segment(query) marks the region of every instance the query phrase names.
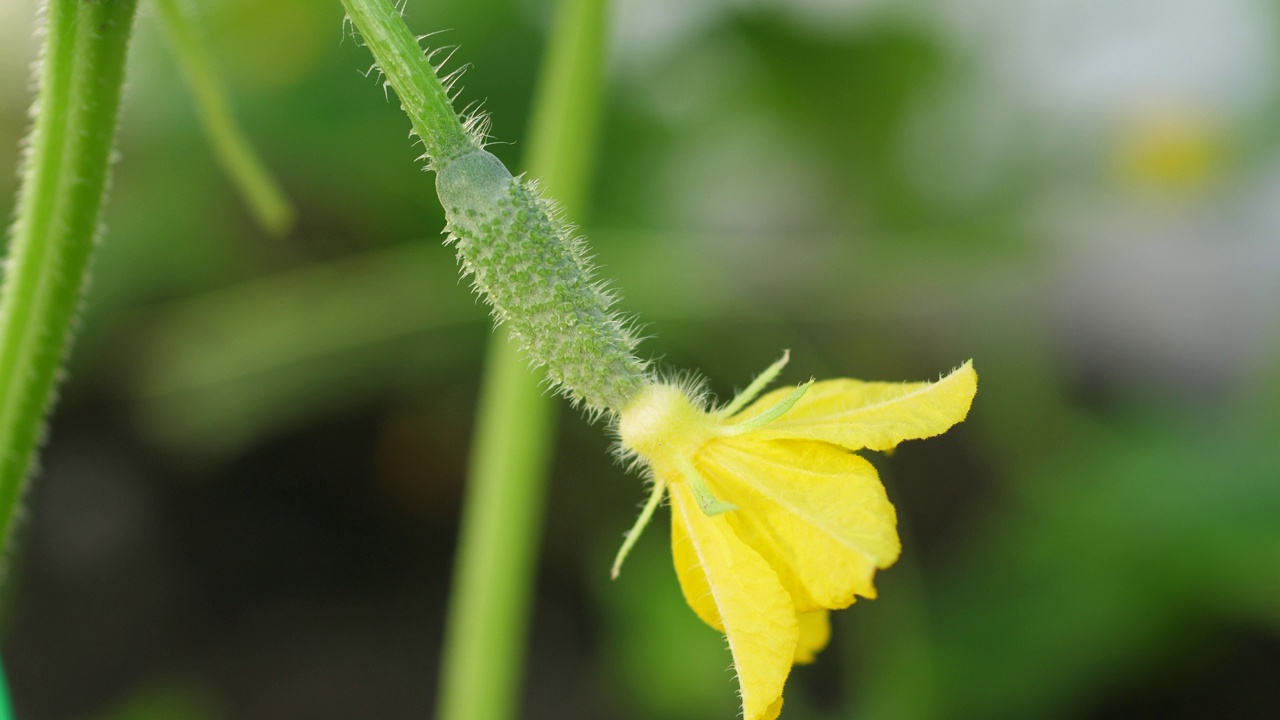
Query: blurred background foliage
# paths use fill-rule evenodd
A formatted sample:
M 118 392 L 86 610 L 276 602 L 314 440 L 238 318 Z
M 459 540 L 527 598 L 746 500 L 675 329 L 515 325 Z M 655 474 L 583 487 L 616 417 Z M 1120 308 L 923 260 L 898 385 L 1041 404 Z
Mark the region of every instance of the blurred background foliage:
M 615 8 L 604 148 L 590 216 L 576 219 L 652 336 L 644 348 L 671 367 L 699 367 L 722 397 L 791 347 L 790 382 L 810 376 L 924 380 L 973 357 L 983 385 L 969 421 L 947 435 L 876 460 L 899 511 L 906 553 L 880 580 L 881 598 L 837 615 L 835 641 L 816 665 L 797 669 L 788 688 L 786 718 L 1262 718 L 1280 715 L 1280 324 L 1280 4 L 1270 0 L 858 0 L 620 0 Z M 247 132 L 298 207 L 298 227 L 282 240 L 261 233 L 213 161 L 176 68 L 145 5 L 131 64 L 115 179 L 88 305 L 4 600 L 3 649 L 20 718 L 409 718 L 429 715 L 481 352 L 491 324 L 456 272 L 430 178 L 413 163 L 405 119 L 366 70 L 369 55 L 343 34 L 338 2 L 220 0 L 200 4 L 205 29 Z M 611 459 L 609 438 L 565 407 L 541 561 L 524 718 L 729 718 L 737 711 L 727 651 L 682 603 L 661 525 L 641 542 L 619 581 L 607 580 L 609 562 L 643 492 Z M 546 0 L 410 0 L 406 19 L 471 63 L 462 100 L 484 100 L 498 141 L 521 138 L 550 9 Z M 27 121 L 34 1 L 0 4 L 0 167 L 15 167 Z M 16 177 L 0 172 L 0 201 L 8 215 Z M 517 167 L 522 147 L 505 141 L 494 152 Z

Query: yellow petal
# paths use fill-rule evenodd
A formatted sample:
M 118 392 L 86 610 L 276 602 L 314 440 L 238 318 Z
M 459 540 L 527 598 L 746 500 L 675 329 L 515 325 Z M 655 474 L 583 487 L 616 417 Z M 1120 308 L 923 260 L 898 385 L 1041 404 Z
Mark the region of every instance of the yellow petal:
M 706 592 L 726 634 L 740 685 L 745 720 L 773 720 L 781 709 L 782 690 L 795 655 L 799 634 L 797 618 L 789 596 L 776 575 L 763 558 L 735 536 L 722 515 L 709 517 L 700 510 L 688 486 L 678 481 L 671 488 L 674 536 L 683 539 L 685 562 L 691 554 L 697 560 L 693 566 L 686 566 L 680 577 L 685 594 L 700 616 L 707 619 L 699 605 L 706 603 Z M 681 560 L 677 559 L 677 570 L 681 569 Z
M 675 568 L 682 591 L 687 603 L 704 622 L 723 633 L 725 629 L 715 602 L 707 576 L 688 530 L 686 523 L 677 521 L 677 512 L 675 508 L 675 499 L 674 484 L 672 484 L 672 551 Z
M 873 578 L 876 569 L 889 567 L 898 557 L 900 545 L 896 530 L 896 515 L 873 466 L 863 458 L 835 446 L 821 442 L 757 440 L 754 434 L 739 438 L 722 438 L 708 443 L 698 457 L 698 466 L 718 496 L 741 508 L 723 516 L 738 537 L 758 553 L 773 567 L 792 595 L 797 612 L 846 608 L 857 596 L 875 597 Z
M 762 438 L 799 438 L 826 441 L 854 450 L 865 448 L 876 450 L 889 449 L 906 440 L 927 438 L 940 434 L 966 417 L 977 388 L 977 377 L 970 361 L 937 382 L 901 383 L 866 382 L 848 379 L 840 379 L 815 383 L 794 406 L 777 420 L 748 434 Z M 731 420 L 739 422 L 765 411 L 785 398 L 794 389 L 782 388 L 765 395 Z
M 829 612 L 825 610 L 801 613 L 798 616 L 799 632 L 799 639 L 796 650 L 795 659 L 795 664 L 808 664 L 815 661 L 818 652 L 825 648 L 829 641 L 831 633 Z

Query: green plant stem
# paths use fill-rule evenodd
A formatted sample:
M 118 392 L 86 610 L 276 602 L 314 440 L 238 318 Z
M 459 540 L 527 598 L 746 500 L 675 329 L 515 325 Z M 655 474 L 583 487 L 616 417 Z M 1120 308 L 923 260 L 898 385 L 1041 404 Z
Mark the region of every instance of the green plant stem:
M 0 720 L 13 720 L 13 713 L 8 686 L 7 675 L 2 664 L 0 664 Z
M 6 547 L 12 537 L 21 499 L 70 338 L 100 221 L 120 103 L 126 54 L 137 0 L 49 0 L 37 108 L 8 259 L 8 270 L 0 296 L 0 542 Z
M 505 720 L 517 715 L 528 621 L 532 602 L 550 455 L 554 442 L 555 403 L 504 332 L 492 337 L 487 355 L 448 620 L 438 715 L 439 720 Z M 549 40 L 528 135 L 526 170 L 545 184 L 547 195 L 559 200 L 569 217 L 581 218 L 594 160 L 601 104 L 605 0 L 561 0 Z
M 518 703 L 520 680 L 553 430 L 554 406 L 504 333 L 493 342 L 486 363 L 447 626 L 438 715 L 441 720 L 503 720 L 514 716 Z M 604 13 L 604 0 L 565 0 L 560 5 L 536 99 L 526 166 L 530 174 L 543 180 L 549 194 L 559 199 L 570 217 L 581 211 L 593 160 L 600 104 Z M 447 90 L 389 0 L 342 0 L 345 10 L 406 112 L 432 166 L 440 168 L 477 147 L 451 106 Z
M 547 478 L 555 427 L 554 402 L 546 397 L 504 330 L 495 335 L 486 358 L 446 628 L 437 714 L 438 720 L 503 720 L 517 716 L 528 621 L 532 602 Z
M 378 68 L 397 95 L 415 133 L 424 144 L 425 157 L 430 163 L 442 165 L 454 158 L 472 152 L 475 148 L 451 104 L 448 92 L 395 7 L 387 0 L 342 0 L 343 7 L 364 43 L 374 57 Z
M 278 184 L 250 144 L 233 116 L 209 51 L 185 0 L 153 0 L 165 34 L 195 102 L 203 129 L 216 157 L 261 226 L 271 234 L 282 235 L 288 232 L 294 222 L 294 211 Z

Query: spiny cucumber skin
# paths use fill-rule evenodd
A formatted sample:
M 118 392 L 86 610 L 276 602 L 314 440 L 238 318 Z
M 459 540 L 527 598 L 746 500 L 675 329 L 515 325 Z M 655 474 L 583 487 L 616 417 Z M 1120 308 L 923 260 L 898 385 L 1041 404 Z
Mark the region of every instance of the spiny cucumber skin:
M 439 166 L 436 183 L 438 195 L 446 213 L 448 241 L 454 243 L 463 272 L 472 276 L 474 286 L 490 304 L 499 323 L 505 323 L 534 366 L 544 366 L 551 381 L 595 414 L 621 410 L 636 392 L 649 382 L 647 365 L 634 354 L 639 340 L 611 307 L 614 296 L 592 277 L 592 269 L 581 242 L 558 216 L 554 205 L 522 178 L 513 177 L 499 159 L 482 149 Z

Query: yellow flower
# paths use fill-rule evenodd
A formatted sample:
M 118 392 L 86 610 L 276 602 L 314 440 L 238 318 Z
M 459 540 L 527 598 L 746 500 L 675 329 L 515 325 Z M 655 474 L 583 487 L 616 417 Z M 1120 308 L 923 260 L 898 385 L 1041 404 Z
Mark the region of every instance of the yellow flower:
M 648 385 L 619 415 L 622 448 L 648 466 L 654 482 L 654 492 L 614 563 L 614 574 L 665 493 L 670 493 L 672 512 L 672 547 L 676 571 L 688 604 L 708 624 L 726 634 L 740 685 L 745 720 L 772 720 L 781 711 L 783 686 L 793 663 L 811 662 L 829 639 L 828 610 L 846 608 L 859 596 L 875 598 L 874 572 L 892 565 L 900 551 L 895 512 L 873 466 L 851 450 L 890 450 L 902 441 L 936 436 L 965 418 L 976 391 L 977 376 L 969 362 L 935 383 L 869 383 L 844 378 L 773 391 L 750 403 L 788 361 L 785 355 L 727 406 L 709 411 L 677 383 Z

